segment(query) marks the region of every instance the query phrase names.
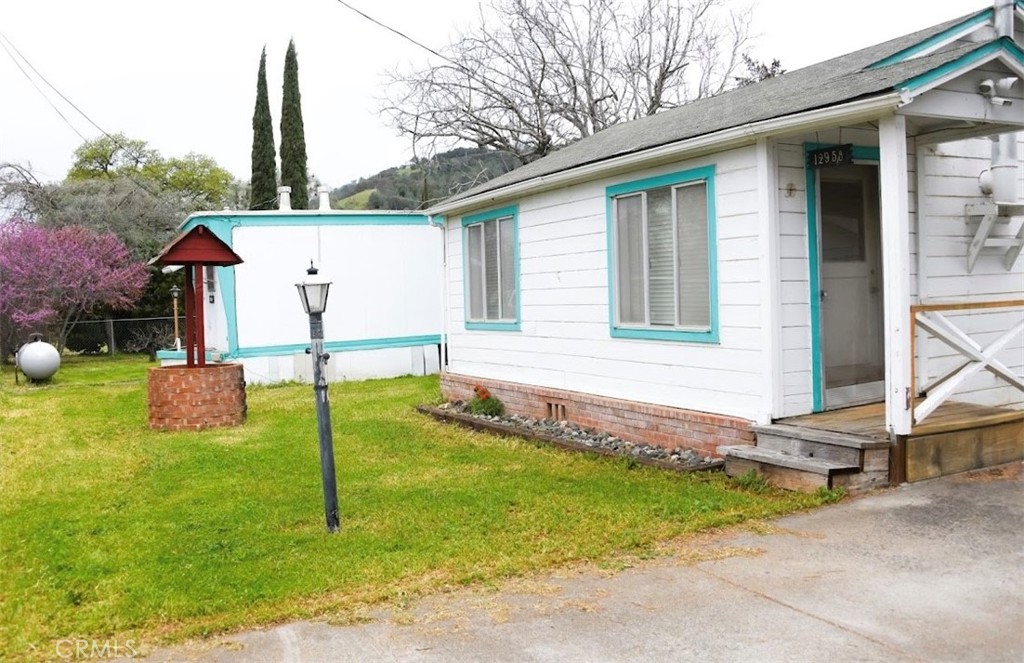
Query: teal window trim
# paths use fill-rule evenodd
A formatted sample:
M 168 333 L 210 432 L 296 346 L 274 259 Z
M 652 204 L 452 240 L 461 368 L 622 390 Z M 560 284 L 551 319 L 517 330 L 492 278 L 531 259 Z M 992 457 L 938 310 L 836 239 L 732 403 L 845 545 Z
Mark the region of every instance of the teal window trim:
M 181 228 L 182 232 L 186 232 L 196 225 L 207 225 L 228 222 L 234 226 L 249 227 L 299 226 L 384 226 L 431 225 L 426 214 L 374 214 L 370 213 L 350 214 L 315 212 L 299 213 L 290 212 L 273 213 L 275 212 L 243 213 L 234 214 L 226 213 L 222 215 L 194 215 L 189 217 Z
M 970 33 L 973 29 L 989 22 L 993 19 L 994 11 L 991 7 L 931 37 L 871 64 L 868 68 L 879 68 L 902 62 L 930 49 L 940 47 Z
M 345 352 L 436 345 L 441 344 L 441 335 L 436 334 L 414 336 L 375 338 L 335 341 L 325 341 L 324 346 L 325 350 L 331 352 Z M 310 345 L 306 343 L 243 347 L 221 355 L 222 360 L 226 360 L 303 354 Z M 185 359 L 185 351 L 162 350 L 157 353 L 159 359 Z M 207 359 L 212 361 L 212 351 L 207 350 Z
M 716 344 L 720 342 L 718 305 L 717 222 L 715 176 L 715 166 L 711 165 L 609 186 L 606 189 L 606 233 L 609 310 L 609 329 L 611 338 L 635 339 Z M 706 184 L 708 231 L 709 298 L 709 328 L 704 330 L 668 329 L 644 327 L 624 326 L 617 323 L 617 312 L 615 287 L 616 277 L 615 258 L 614 199 L 619 196 L 662 187 L 679 185 L 702 180 Z
M 1020 66 L 1024 66 L 1024 51 L 1010 37 L 1002 37 L 978 48 L 954 60 L 932 70 L 906 80 L 894 86 L 895 89 L 913 92 L 930 85 L 961 69 L 965 69 L 978 64 L 983 60 L 989 59 L 994 55 L 1000 54 L 1008 56 Z
M 465 321 L 464 328 L 468 330 L 485 331 L 521 331 L 521 323 L 520 258 L 518 228 L 518 205 L 510 205 L 461 217 L 463 257 L 463 283 L 464 295 L 463 308 Z M 469 277 L 468 226 L 495 221 L 509 216 L 512 220 L 513 268 L 513 287 L 515 295 L 515 314 L 512 320 L 478 320 L 474 321 L 469 319 Z
M 429 335 L 359 339 L 339 341 L 325 341 L 324 347 L 327 352 L 345 352 L 436 345 L 441 344 L 441 336 L 437 334 Z M 303 354 L 309 346 L 309 342 L 297 344 L 287 344 L 264 346 L 251 346 L 238 349 L 230 358 L 246 358 Z
M 822 330 L 821 321 L 820 245 L 819 234 L 818 187 L 816 170 L 806 167 L 806 154 L 813 150 L 831 146 L 833 144 L 815 143 L 804 143 L 807 210 L 808 268 L 811 339 L 812 405 L 814 413 L 824 410 L 824 387 Z M 875 162 L 880 161 L 880 147 L 854 145 L 852 149 L 854 161 Z

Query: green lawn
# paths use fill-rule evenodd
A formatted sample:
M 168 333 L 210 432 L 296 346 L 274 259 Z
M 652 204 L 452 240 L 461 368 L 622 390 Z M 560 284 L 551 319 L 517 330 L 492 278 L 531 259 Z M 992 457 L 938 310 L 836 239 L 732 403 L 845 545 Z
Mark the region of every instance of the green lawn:
M 325 534 L 312 391 L 308 384 L 249 388 L 249 422 L 242 428 L 186 434 L 148 430 L 144 358 L 67 361 L 50 386 L 14 385 L 9 366 L 0 379 L 0 658 L 52 658 L 53 642 L 66 637 L 133 638 L 148 646 L 192 636 L 300 617 L 326 615 L 345 620 L 367 606 L 469 583 L 486 583 L 585 560 L 609 564 L 630 556 L 653 554 L 659 543 L 692 532 L 817 505 L 829 497 L 743 490 L 719 474 L 681 474 L 631 466 L 625 461 L 573 454 L 440 424 L 413 411 L 416 404 L 440 399 L 436 376 L 335 384 L 331 388 L 342 532 Z

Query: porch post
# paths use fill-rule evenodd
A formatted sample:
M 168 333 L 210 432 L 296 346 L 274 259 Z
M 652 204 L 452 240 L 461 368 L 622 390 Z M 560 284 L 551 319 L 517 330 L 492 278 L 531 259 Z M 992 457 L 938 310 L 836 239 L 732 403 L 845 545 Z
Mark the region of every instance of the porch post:
M 775 142 L 763 137 L 756 142 L 759 217 L 758 221 L 759 273 L 761 294 L 762 374 L 763 403 L 758 423 L 770 425 L 772 418 L 782 416 L 783 386 L 781 364 L 781 306 L 779 260 L 778 193 L 777 165 Z
M 910 308 L 910 269 L 908 193 L 908 169 L 906 119 L 902 114 L 881 118 L 879 126 L 880 162 L 880 199 L 884 301 L 885 346 L 886 425 L 891 435 L 909 435 L 912 425 Z

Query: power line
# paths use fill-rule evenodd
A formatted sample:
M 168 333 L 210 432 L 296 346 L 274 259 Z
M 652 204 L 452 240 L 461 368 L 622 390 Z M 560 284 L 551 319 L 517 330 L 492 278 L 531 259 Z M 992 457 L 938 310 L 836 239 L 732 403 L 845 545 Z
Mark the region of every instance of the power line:
M 14 43 L 0 30 L 0 37 L 9 44 L 17 54 L 40 79 L 62 99 L 105 136 L 112 140 L 119 147 L 127 152 L 137 160 L 140 155 L 135 154 L 129 149 L 118 141 L 101 127 L 57 88 L 40 72 L 31 63 L 20 51 Z
M 8 44 L 23 62 L 52 90 L 63 100 L 105 136 L 137 162 L 142 162 L 142 155 L 134 152 L 120 141 L 116 136 L 110 134 L 101 127 L 48 80 L 21 52 L 5 33 L 0 30 L 0 45 L 33 86 L 69 126 L 81 137 L 84 142 L 88 142 L 87 138 L 67 119 L 25 70 L 7 47 Z M 159 195 L 131 173 L 125 173 L 128 179 L 139 188 L 161 203 L 166 204 Z
M 350 4 L 344 0 L 335 0 L 340 4 L 348 9 L 380 27 L 393 33 L 405 40 L 429 52 L 434 55 L 447 61 L 471 73 L 469 69 L 445 56 L 431 47 L 427 46 L 395 28 L 387 25 Z
M 376 25 L 392 33 L 454 66 L 465 73 L 469 78 L 497 89 L 502 89 L 507 92 L 519 93 L 519 91 L 508 85 L 500 83 L 480 74 L 472 69 L 413 38 L 403 32 L 384 23 L 350 4 L 345 0 L 336 0 L 337 3 Z
M 130 156 L 137 162 L 142 162 L 142 155 L 135 152 L 116 137 L 105 130 L 47 79 L 21 52 L 5 33 L 0 30 L 0 44 L 25 76 L 61 117 L 85 142 L 89 142 L 87 138 L 76 129 L 52 102 L 25 71 L 3 43 L 4 40 L 17 54 L 24 62 L 43 82 L 101 133 Z M 175 214 L 179 214 L 180 210 L 172 208 L 159 194 L 148 187 L 143 181 L 136 178 L 134 173 L 129 172 L 125 174 L 130 181 L 165 206 Z
M 10 58 L 15 65 L 22 73 L 30 83 L 40 94 L 49 105 L 74 132 L 84 141 L 86 140 L 85 136 L 76 128 L 36 83 L 11 52 L 2 40 L 0 45 Z M 0 35 L 14 49 L 14 45 L 1 32 Z

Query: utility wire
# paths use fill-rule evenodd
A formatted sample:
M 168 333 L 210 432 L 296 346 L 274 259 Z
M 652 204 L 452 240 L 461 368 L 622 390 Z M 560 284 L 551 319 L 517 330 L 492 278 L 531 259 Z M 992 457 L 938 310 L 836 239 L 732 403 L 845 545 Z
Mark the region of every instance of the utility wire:
M 514 88 L 506 84 L 502 84 L 480 74 L 476 71 L 413 38 L 401 31 L 382 22 L 350 4 L 345 0 L 336 0 L 337 3 L 376 25 L 392 33 L 452 65 L 465 73 L 470 78 L 494 88 L 503 89 L 507 92 L 519 93 Z
M 88 142 L 87 138 L 78 131 L 49 99 L 21 66 L 3 43 L 4 40 L 37 76 L 51 89 L 93 126 L 117 146 L 138 162 L 142 161 L 142 155 L 134 152 L 116 137 L 105 130 L 57 88 L 40 72 L 32 64 L 20 51 L 14 43 L 0 30 L 0 44 L 22 72 L 67 124 L 81 137 L 83 141 Z M 169 207 L 168 203 L 162 199 L 158 193 L 153 191 L 142 181 L 136 178 L 133 173 L 125 173 L 130 181 L 177 214 L 181 211 Z M 275 202 L 276 198 L 264 202 Z
M 88 142 L 87 138 L 70 122 L 29 75 L 7 47 L 8 44 L 23 62 L 53 91 L 113 143 L 134 159 L 137 163 L 142 161 L 142 155 L 134 152 L 120 141 L 117 137 L 107 132 L 49 81 L 21 52 L 5 33 L 0 30 L 0 45 L 33 86 L 69 126 L 81 137 L 84 142 Z M 159 202 L 164 204 L 176 214 L 180 212 L 170 207 L 168 203 L 162 199 L 158 192 L 154 191 L 141 180 L 136 178 L 134 173 L 125 173 L 128 179 Z
M 387 25 L 353 6 L 344 0 L 336 0 L 338 3 L 367 20 L 382 28 L 391 32 L 422 49 L 459 67 L 470 73 L 472 73 L 469 69 L 445 56 L 439 52 L 430 47 L 425 45 L 393 27 Z
M 22 73 L 30 83 L 61 118 L 83 141 L 87 140 L 83 134 L 76 128 L 53 102 L 43 91 L 32 78 L 17 59 L 4 42 L 0 40 L 0 45 L 10 58 L 15 65 Z M 14 49 L 14 45 L 1 32 L 0 35 Z

